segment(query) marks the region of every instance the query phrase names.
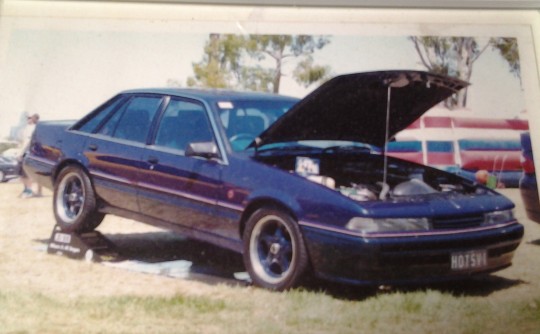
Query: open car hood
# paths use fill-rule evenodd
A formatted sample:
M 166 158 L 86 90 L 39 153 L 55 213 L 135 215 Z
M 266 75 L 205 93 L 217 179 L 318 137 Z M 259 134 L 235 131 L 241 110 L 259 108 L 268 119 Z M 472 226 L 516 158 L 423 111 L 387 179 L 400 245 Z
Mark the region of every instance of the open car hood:
M 391 86 L 388 137 L 390 138 L 413 122 L 432 107 L 468 85 L 468 83 L 454 78 L 418 71 L 399 70 L 350 74 L 338 76 L 328 81 L 299 102 L 258 137 L 250 146 L 259 146 L 272 143 L 305 140 L 339 140 L 360 142 L 380 147 L 384 145 L 386 134 L 388 93 Z

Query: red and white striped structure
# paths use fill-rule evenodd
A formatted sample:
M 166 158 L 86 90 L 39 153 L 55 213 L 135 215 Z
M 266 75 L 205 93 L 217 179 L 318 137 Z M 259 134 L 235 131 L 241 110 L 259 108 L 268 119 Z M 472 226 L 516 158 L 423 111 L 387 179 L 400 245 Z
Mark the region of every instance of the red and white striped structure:
M 396 136 L 396 143 L 391 143 L 387 154 L 423 164 L 437 167 L 450 166 L 455 166 L 463 170 L 472 171 L 483 169 L 490 171 L 520 171 L 520 133 L 528 131 L 529 127 L 528 121 L 523 119 L 508 119 L 472 117 L 473 113 L 469 111 L 458 111 L 444 112 L 434 109 L 416 121 Z

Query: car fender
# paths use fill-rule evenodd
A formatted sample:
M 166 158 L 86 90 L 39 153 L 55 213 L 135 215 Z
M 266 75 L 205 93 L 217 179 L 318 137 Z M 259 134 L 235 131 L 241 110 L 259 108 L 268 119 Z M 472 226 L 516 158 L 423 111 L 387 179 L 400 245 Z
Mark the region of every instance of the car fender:
M 258 189 L 254 191 L 246 198 L 245 202 L 247 203 L 246 210 L 256 204 L 259 204 L 255 206 L 259 207 L 265 204 L 271 205 L 272 204 L 286 209 L 289 213 L 293 215 L 295 219 L 302 216 L 303 212 L 302 208 L 296 198 L 287 193 L 286 192 L 271 188 L 264 188 L 262 189 Z
M 287 180 L 290 187 L 287 191 L 281 190 L 271 186 L 259 188 L 250 193 L 246 199 L 246 204 L 242 219 L 241 226 L 250 215 L 257 209 L 265 205 L 274 205 L 288 212 L 299 224 L 308 223 L 319 225 L 330 225 L 335 227 L 342 228 L 351 218 L 362 214 L 363 208 L 357 203 L 343 196 L 337 192 L 320 184 L 315 183 L 297 175 L 292 175 L 288 174 Z M 296 189 L 296 191 L 290 191 L 290 189 Z

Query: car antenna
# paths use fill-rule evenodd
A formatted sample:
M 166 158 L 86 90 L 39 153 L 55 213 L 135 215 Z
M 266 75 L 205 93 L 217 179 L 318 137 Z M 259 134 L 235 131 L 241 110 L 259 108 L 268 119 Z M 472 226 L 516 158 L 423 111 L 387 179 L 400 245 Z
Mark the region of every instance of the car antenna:
M 379 195 L 380 200 L 386 199 L 390 188 L 387 182 L 388 166 L 388 158 L 387 154 L 389 138 L 390 111 L 391 109 L 391 94 L 392 88 L 400 88 L 405 86 L 409 84 L 409 80 L 403 75 L 401 75 L 393 80 L 388 81 L 387 91 L 386 112 L 385 137 L 383 152 L 383 176 L 382 189 Z

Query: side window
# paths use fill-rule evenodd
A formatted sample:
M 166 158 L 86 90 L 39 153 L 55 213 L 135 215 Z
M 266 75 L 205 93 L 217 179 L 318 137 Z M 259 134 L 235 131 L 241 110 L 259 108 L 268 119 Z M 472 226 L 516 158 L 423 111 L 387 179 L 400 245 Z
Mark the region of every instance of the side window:
M 134 97 L 115 113 L 99 131 L 100 134 L 107 135 L 117 138 L 143 143 L 145 142 L 153 119 L 158 109 L 161 102 L 161 97 L 140 97 Z
M 81 124 L 77 125 L 76 129 L 83 132 L 92 133 L 105 119 L 110 113 L 116 109 L 123 99 L 123 96 L 117 96 L 106 103 L 102 106 L 97 111 L 90 114 L 87 118 L 83 120 Z
M 159 126 L 155 141 L 155 145 L 179 150 L 185 152 L 188 144 L 195 142 L 206 142 L 214 140 L 210 124 L 206 114 L 206 111 L 203 105 L 195 102 L 187 101 L 172 98 L 164 113 Z

